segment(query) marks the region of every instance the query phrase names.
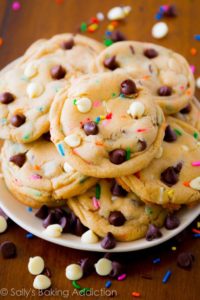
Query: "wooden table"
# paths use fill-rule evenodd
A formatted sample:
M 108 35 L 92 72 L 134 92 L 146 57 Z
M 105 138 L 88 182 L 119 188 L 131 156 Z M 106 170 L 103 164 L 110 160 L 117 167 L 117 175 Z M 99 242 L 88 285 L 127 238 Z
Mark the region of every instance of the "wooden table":
M 53 0 L 20 0 L 22 6 L 19 11 L 13 11 L 11 7 L 12 1 L 0 0 L 0 35 L 3 39 L 3 45 L 0 49 L 0 68 L 23 53 L 24 50 L 34 41 L 43 37 L 48 38 L 55 34 L 63 32 L 75 32 L 82 21 L 87 21 L 99 11 L 106 13 L 109 9 L 117 4 L 131 5 L 133 9 L 130 15 L 119 28 L 130 39 L 156 42 L 150 35 L 152 26 L 155 22 L 154 16 L 160 5 L 166 2 L 153 0 L 149 1 L 141 0 L 134 1 L 128 0 L 124 1 L 82 0 L 65 0 L 59 5 Z M 153 300 L 198 300 L 200 293 L 200 240 L 192 238 L 191 229 L 189 229 L 183 242 L 171 241 L 161 246 L 148 250 L 126 254 L 116 255 L 116 259 L 124 261 L 128 266 L 128 277 L 124 282 L 113 281 L 111 289 L 113 294 L 117 294 L 116 299 L 132 299 L 131 293 L 135 291 L 141 293 L 141 299 Z M 49 299 L 81 299 L 73 294 L 73 289 L 70 282 L 65 277 L 65 267 L 69 264 L 87 256 L 98 258 L 99 254 L 83 252 L 57 246 L 36 238 L 30 240 L 25 237 L 26 232 L 13 223 L 5 234 L 0 235 L 0 241 L 11 240 L 17 245 L 18 255 L 16 259 L 4 260 L 0 257 L 0 288 L 8 288 L 9 295 L 5 299 L 17 299 L 20 294 L 22 299 L 37 299 L 35 292 L 32 288 L 33 277 L 27 272 L 27 263 L 30 256 L 40 255 L 45 258 L 46 263 L 52 273 L 53 291 L 58 295 L 49 297 Z M 178 0 L 172 2 L 177 5 L 179 16 L 174 19 L 166 19 L 169 26 L 169 35 L 164 39 L 160 41 L 161 45 L 168 46 L 187 57 L 190 63 L 196 65 L 196 76 L 200 75 L 200 66 L 198 62 L 200 50 L 200 43 L 194 40 L 193 35 L 200 33 L 199 20 L 200 4 L 198 0 Z M 183 251 L 190 251 L 197 257 L 191 271 L 182 270 L 176 266 L 176 256 Z M 82 286 L 91 287 L 98 292 L 105 284 L 106 279 L 94 274 L 80 281 Z M 104 21 L 98 31 L 88 35 L 102 41 L 108 22 Z M 162 284 L 162 277 L 169 268 L 173 272 L 167 284 Z M 191 47 L 196 47 L 199 53 L 194 57 L 190 54 Z M 151 260 L 156 257 L 161 257 L 161 264 L 154 265 Z M 90 299 L 106 299 L 110 297 L 104 296 L 91 296 Z M 152 278 L 151 280 L 142 278 L 142 274 L 149 274 Z M 173 245 L 178 246 L 176 251 L 170 250 Z M 24 287 L 29 295 L 26 297 Z

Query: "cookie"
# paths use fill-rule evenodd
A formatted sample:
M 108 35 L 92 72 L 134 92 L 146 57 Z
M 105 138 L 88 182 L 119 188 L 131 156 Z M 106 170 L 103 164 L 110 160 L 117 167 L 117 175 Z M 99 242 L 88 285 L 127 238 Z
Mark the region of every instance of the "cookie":
M 168 125 L 166 129 L 163 145 L 161 147 L 157 157 L 149 165 L 149 166 L 136 174 L 129 176 L 119 178 L 119 181 L 123 186 L 128 188 L 132 191 L 145 202 L 159 204 L 165 207 L 172 208 L 178 208 L 184 204 L 190 204 L 200 200 L 200 152 L 199 135 L 196 129 L 181 121 L 168 116 L 167 121 Z
M 86 175 L 101 178 L 107 178 L 131 174 L 138 171 L 148 165 L 155 156 L 160 146 L 164 135 L 165 123 L 164 117 L 160 108 L 152 101 L 151 96 L 141 84 L 140 86 L 140 81 L 133 81 L 130 75 L 126 72 L 122 70 L 111 74 L 107 72 L 95 74 L 90 74 L 74 79 L 70 87 L 62 90 L 55 98 L 50 111 L 51 132 L 52 140 L 57 146 L 59 152 L 75 169 Z
M 41 135 L 49 130 L 49 110 L 55 94 L 73 77 L 89 71 L 89 65 L 96 55 L 101 51 L 103 46 L 99 43 L 91 39 L 79 35 L 65 34 L 61 34 L 49 40 L 40 40 L 32 45 L 27 51 L 17 65 L 5 72 L 0 81 L 0 138 L 5 139 L 9 139 L 21 143 L 28 143 L 38 139 Z
M 5 141 L 2 151 L 1 159 L 2 161 L 2 170 L 7 187 L 15 196 L 19 200 L 26 205 L 33 207 L 39 207 L 43 204 L 47 204 L 49 206 L 55 206 L 64 203 L 59 199 L 66 199 L 84 192 L 89 188 L 96 183 L 96 179 L 88 177 L 77 172 L 68 165 L 58 153 L 53 143 L 42 139 L 41 139 L 36 142 L 28 144 L 21 144 L 10 141 Z
M 105 71 L 112 72 L 118 69 L 126 69 L 135 78 L 140 79 L 145 86 L 149 89 L 155 100 L 162 108 L 167 115 L 169 115 L 177 112 L 186 106 L 193 97 L 195 84 L 193 75 L 187 62 L 184 57 L 169 49 L 154 44 L 131 41 L 124 41 L 113 44 L 100 53 L 92 67 L 92 71 L 100 72 Z
M 150 223 L 154 224 L 159 227 L 162 226 L 167 212 L 160 206 L 154 205 L 146 205 L 141 201 L 132 193 L 128 193 L 119 186 L 115 181 L 102 179 L 98 183 L 97 185 L 89 190 L 84 194 L 80 196 L 72 198 L 68 200 L 68 205 L 80 219 L 83 224 L 101 237 L 105 237 L 109 231 L 119 241 L 132 241 L 144 237 Z
M 181 111 L 174 115 L 174 117 L 175 117 L 183 121 L 184 121 L 189 124 L 196 128 L 199 132 L 200 130 L 200 104 L 198 100 L 194 97 L 187 106 L 182 109 Z

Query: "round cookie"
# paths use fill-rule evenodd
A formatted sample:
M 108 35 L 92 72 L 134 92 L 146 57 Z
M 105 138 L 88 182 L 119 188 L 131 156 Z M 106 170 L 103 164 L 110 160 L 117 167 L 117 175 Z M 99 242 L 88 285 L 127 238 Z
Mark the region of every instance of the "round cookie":
M 144 237 L 147 231 L 149 224 L 152 223 L 160 228 L 163 224 L 167 212 L 160 206 L 154 205 L 146 205 L 141 201 L 132 193 L 128 193 L 124 190 L 113 180 L 100 180 L 97 185 L 82 195 L 74 198 L 68 199 L 68 205 L 80 219 L 83 224 L 101 237 L 105 237 L 108 232 L 112 233 L 117 240 L 122 241 L 132 241 Z
M 181 111 L 174 115 L 174 117 L 186 122 L 194 127 L 199 131 L 200 131 L 200 104 L 198 100 L 199 99 L 193 98 L 186 107 L 184 107 Z
M 131 174 L 138 171 L 148 165 L 155 156 L 161 144 L 164 135 L 165 123 L 164 117 L 160 108 L 152 101 L 151 96 L 140 83 L 140 81 L 133 81 L 128 73 L 122 70 L 111 74 L 107 72 L 95 74 L 90 74 L 74 79 L 70 87 L 63 89 L 55 98 L 51 108 L 50 114 L 51 132 L 52 140 L 56 145 L 61 155 L 76 169 L 85 175 L 101 178 L 107 178 Z
M 193 97 L 195 84 L 193 75 L 187 62 L 184 57 L 167 48 L 155 44 L 130 41 L 122 41 L 114 44 L 107 48 L 99 54 L 92 67 L 92 71 L 98 72 L 107 71 L 112 72 L 118 69 L 126 69 L 135 78 L 140 79 L 145 86 L 149 89 L 154 97 L 154 99 L 162 108 L 167 115 L 175 113 L 186 106 Z
M 148 167 L 133 175 L 119 178 L 118 181 L 122 184 L 124 188 L 130 189 L 132 191 L 145 202 L 158 204 L 171 209 L 175 209 L 180 207 L 180 205 L 186 204 L 188 205 L 200 200 L 200 151 L 199 136 L 197 130 L 184 122 L 168 116 L 167 121 L 168 125 L 166 130 L 163 144 L 156 158 L 150 163 Z
M 54 97 L 59 90 L 67 84 L 70 79 L 83 73 L 87 73 L 91 62 L 102 49 L 103 45 L 93 40 L 79 35 L 65 34 L 61 34 L 49 40 L 40 40 L 32 45 L 25 54 L 13 68 L 5 72 L 2 77 L 0 83 L 0 138 L 5 139 L 10 139 L 22 143 L 28 143 L 38 139 L 41 135 L 49 130 L 49 110 Z
M 58 153 L 53 143 L 42 139 L 38 140 L 40 141 L 28 144 L 20 144 L 9 141 L 5 141 L 3 146 L 1 155 L 2 165 L 2 170 L 7 187 L 22 203 L 32 207 L 39 207 L 43 204 L 47 204 L 49 206 L 55 206 L 64 203 L 59 199 L 66 199 L 84 192 L 89 188 L 96 183 L 96 179 L 85 176 L 76 171 L 69 166 Z

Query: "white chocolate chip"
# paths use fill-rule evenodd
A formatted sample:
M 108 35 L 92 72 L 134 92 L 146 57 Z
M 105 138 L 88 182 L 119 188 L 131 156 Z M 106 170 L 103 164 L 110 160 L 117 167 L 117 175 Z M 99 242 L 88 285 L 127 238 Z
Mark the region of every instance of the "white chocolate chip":
M 72 134 L 68 136 L 64 139 L 64 140 L 66 144 L 73 148 L 76 147 L 78 147 L 80 145 L 81 141 L 81 137 L 77 134 Z
M 155 157 L 156 158 L 158 159 L 162 157 L 163 153 L 163 147 L 160 147 Z
M 109 259 L 103 258 L 101 258 L 95 265 L 96 272 L 101 276 L 105 276 L 109 275 L 110 271 L 111 273 L 112 267 L 112 263 Z
M 41 95 L 43 91 L 43 87 L 42 84 L 35 82 L 30 83 L 27 87 L 27 91 L 26 89 L 28 95 L 30 98 L 34 98 L 39 96 Z
M 132 103 L 129 108 L 127 112 L 129 114 L 134 118 L 141 118 L 143 116 L 145 109 L 144 104 L 138 101 L 136 101 Z
M 98 12 L 96 15 L 96 16 L 99 21 L 103 21 L 104 19 L 105 18 L 103 13 L 102 12 Z
M 0 233 L 2 233 L 6 231 L 7 227 L 7 223 L 6 219 L 2 216 L 0 216 Z
M 200 78 L 199 76 L 196 80 L 196 86 L 199 90 L 200 88 Z
M 114 7 L 108 11 L 107 16 L 108 19 L 111 20 L 119 20 L 123 19 L 130 13 L 131 9 L 131 7 L 129 6 L 121 7 L 117 6 L 119 7 Z
M 86 113 L 90 111 L 92 106 L 92 103 L 90 99 L 85 97 L 86 98 L 82 98 L 78 100 L 77 99 L 76 105 L 78 110 L 82 113 Z
M 63 167 L 65 172 L 68 173 L 72 172 L 74 169 L 66 162 L 65 162 Z
M 189 186 L 190 184 L 190 187 L 196 190 L 200 190 L 200 177 L 198 177 L 190 181 Z
M 91 230 L 90 230 L 86 231 L 86 232 L 82 234 L 81 238 L 81 242 L 87 244 L 92 244 L 97 243 L 99 239 L 98 240 L 98 236 Z
M 28 78 L 30 78 L 34 77 L 37 73 L 37 68 L 33 63 L 29 63 L 26 67 L 24 71 L 24 75 Z
M 67 279 L 72 280 L 78 280 L 82 278 L 83 276 L 83 271 L 80 265 L 76 264 L 72 264 L 68 266 L 67 265 L 65 272 L 65 276 L 66 274 Z
M 28 269 L 31 274 L 33 275 L 37 275 L 41 274 L 44 269 L 44 264 L 45 266 L 43 258 L 39 256 L 34 256 L 36 257 L 30 257 L 28 265 Z
M 61 175 L 62 170 L 59 164 L 59 162 L 54 161 L 50 161 L 48 162 L 47 162 L 43 165 L 42 165 L 41 169 L 43 170 L 45 177 L 50 178 L 58 176 L 60 173 Z
M 63 229 L 61 226 L 62 225 L 56 224 L 51 224 L 53 225 L 49 225 L 44 231 L 44 233 L 50 237 L 60 237 Z
M 189 147 L 185 145 L 181 145 L 181 148 L 185 151 L 189 151 Z
M 125 16 L 126 16 L 131 12 L 132 8 L 131 6 L 124 6 L 123 9 Z
M 159 22 L 155 24 L 152 29 L 152 36 L 157 39 L 160 39 L 166 36 L 168 32 L 168 25 L 164 22 Z
M 34 280 L 33 285 L 34 288 L 40 290 L 44 290 L 50 287 L 51 285 L 51 280 L 45 275 L 37 275 Z

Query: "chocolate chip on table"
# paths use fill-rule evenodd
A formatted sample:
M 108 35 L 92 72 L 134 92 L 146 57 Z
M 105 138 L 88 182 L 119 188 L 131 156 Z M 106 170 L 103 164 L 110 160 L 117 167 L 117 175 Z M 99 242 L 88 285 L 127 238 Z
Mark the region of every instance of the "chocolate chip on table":
M 129 193 L 125 190 L 115 181 L 115 182 L 111 188 L 111 192 L 113 196 L 122 197 L 127 197 L 125 196 Z
M 169 142 L 173 142 L 177 140 L 177 136 L 173 129 L 172 129 L 170 125 L 168 125 L 165 130 L 165 132 L 164 141 Z
M 49 209 L 46 205 L 42 205 L 35 214 L 36 217 L 43 220 L 46 219 L 49 213 Z
M 114 30 L 113 32 L 112 30 L 110 37 L 113 42 L 117 42 L 126 40 L 126 38 L 124 34 L 120 31 L 118 30 Z
M 0 103 L 4 104 L 8 104 L 12 103 L 15 99 L 14 95 L 8 92 L 3 92 L 5 93 L 0 94 Z
M 66 74 L 66 72 L 65 67 L 64 69 L 61 65 L 57 65 L 53 67 L 52 67 L 50 71 L 51 77 L 54 79 L 58 80 L 64 78 Z
M 192 108 L 191 104 L 189 104 L 181 110 L 180 111 L 181 114 L 187 114 L 191 112 Z
M 122 149 L 118 149 L 111 151 L 109 154 L 109 158 L 112 163 L 117 165 L 121 164 L 126 161 L 126 151 Z
M 45 267 L 42 273 L 42 274 L 47 276 L 47 277 L 51 278 L 52 276 L 50 269 L 47 267 Z
M 21 168 L 24 164 L 26 160 L 26 154 L 24 153 L 20 153 L 15 155 L 11 157 L 10 157 L 9 161 L 13 163 L 19 167 Z
M 169 5 L 165 11 L 164 9 L 163 16 L 166 17 L 172 18 L 177 16 L 177 10 L 175 5 Z
M 84 131 L 87 136 L 90 135 L 94 135 L 98 134 L 99 130 L 98 131 L 98 126 L 94 121 L 90 121 L 90 122 L 85 123 L 83 126 Z
M 134 81 L 130 79 L 128 79 L 124 81 L 121 84 L 121 88 L 120 90 L 122 94 L 126 95 L 130 95 L 134 94 L 138 92 L 137 89 L 136 85 Z
M 85 259 L 81 259 L 79 263 L 83 271 L 84 276 L 90 275 L 94 270 L 94 263 L 93 259 L 89 258 L 83 258 Z
M 146 234 L 146 240 L 148 241 L 152 241 L 154 239 L 159 238 L 163 235 L 162 234 L 159 229 L 159 228 L 154 225 L 155 224 L 150 224 L 148 230 Z
M 123 214 L 119 211 L 113 211 L 111 212 L 110 213 L 110 214 L 108 218 L 109 223 L 114 226 L 122 226 L 126 221 L 126 219 Z
M 176 215 L 174 214 L 172 215 L 168 215 L 165 220 L 165 228 L 169 230 L 171 230 L 176 228 L 180 225 L 180 221 Z
M 152 59 L 158 56 L 158 52 L 154 49 L 152 48 L 148 48 L 150 49 L 145 49 L 143 54 L 145 54 L 143 55 L 150 59 Z
M 50 211 L 47 217 L 44 219 L 42 224 L 44 228 L 46 228 L 50 225 L 58 223 L 57 222 L 56 216 L 55 213 L 56 212 Z
M 113 278 L 117 278 L 119 276 L 125 273 L 125 267 L 120 263 L 116 261 L 112 261 L 112 269 L 109 275 L 109 276 Z
M 191 253 L 185 252 L 183 252 L 179 254 L 177 260 L 177 264 L 180 268 L 189 269 L 191 268 L 195 258 L 194 259 L 194 255 Z
M 114 70 L 120 67 L 119 66 L 119 65 L 116 60 L 116 56 L 111 56 L 113 57 L 106 58 L 104 61 L 104 66 L 109 69 L 113 71 Z
M 15 127 L 19 127 L 25 123 L 26 119 L 26 117 L 22 114 L 17 114 L 12 116 L 10 121 L 13 126 Z
M 65 50 L 69 50 L 73 48 L 75 44 L 73 39 L 68 39 L 70 40 L 64 41 L 62 42 L 61 47 Z
M 158 90 L 157 92 L 159 96 L 170 96 L 172 93 L 172 88 L 168 86 L 161 86 Z
M 106 236 L 105 236 L 101 242 L 101 247 L 104 249 L 112 249 L 116 247 L 116 241 L 112 233 L 110 232 L 108 232 Z
M 16 257 L 16 247 L 14 243 L 10 241 L 6 241 L 2 243 L 1 244 L 0 248 L 3 258 L 7 259 Z
M 161 181 L 165 183 L 166 185 L 171 186 L 177 183 L 179 179 L 179 174 L 182 168 L 182 163 L 178 163 L 180 164 L 177 164 L 177 166 L 171 166 L 166 169 L 162 172 L 160 177 Z

